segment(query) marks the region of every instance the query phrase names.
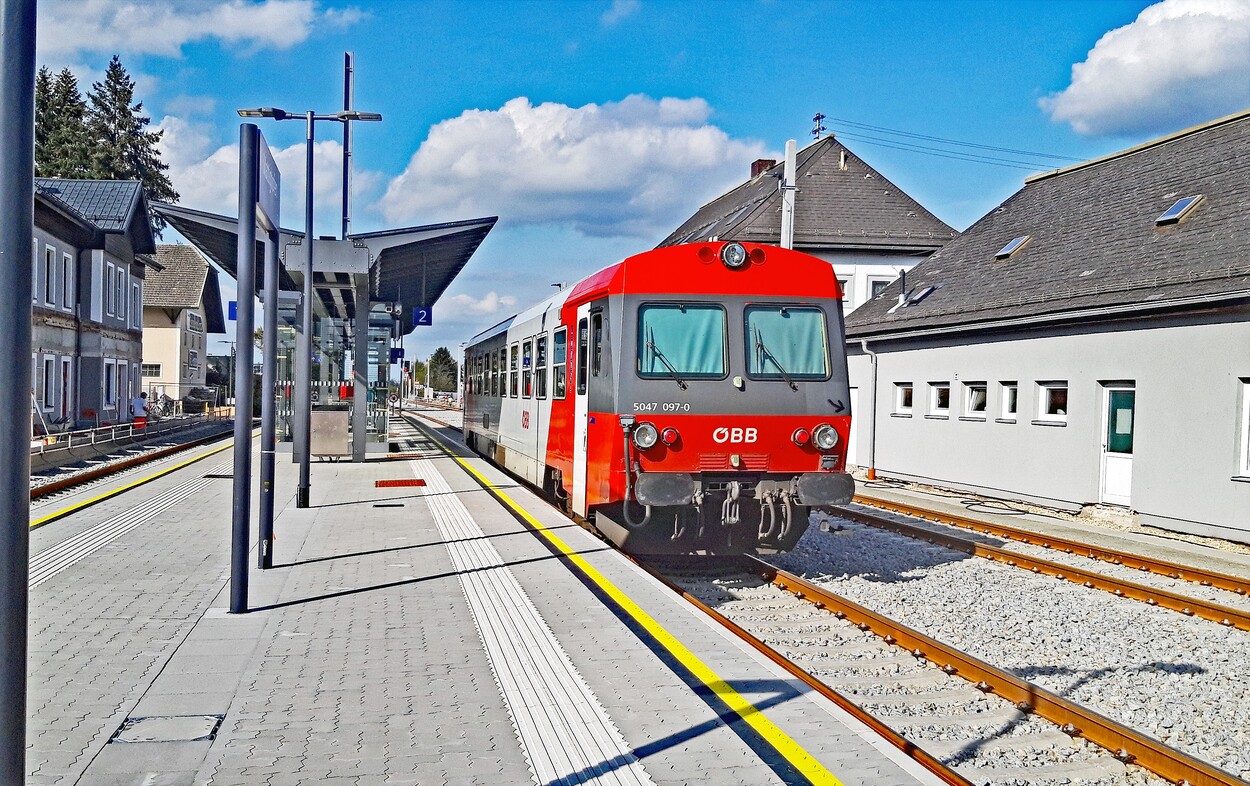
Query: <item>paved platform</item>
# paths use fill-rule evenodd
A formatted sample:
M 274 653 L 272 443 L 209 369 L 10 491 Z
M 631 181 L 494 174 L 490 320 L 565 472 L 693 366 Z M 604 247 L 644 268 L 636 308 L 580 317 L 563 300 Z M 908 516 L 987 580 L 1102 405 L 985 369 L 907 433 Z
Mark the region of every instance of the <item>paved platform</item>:
M 428 439 L 412 433 L 406 460 L 313 464 L 312 507 L 294 508 L 295 466 L 280 462 L 274 569 L 250 572 L 251 612 L 228 615 L 229 451 L 215 455 L 33 531 L 31 608 L 29 784 L 581 784 L 937 783 L 936 778 L 714 624 L 626 560 L 488 464 L 474 457 L 452 458 Z M 425 486 L 375 487 L 378 480 L 423 481 Z

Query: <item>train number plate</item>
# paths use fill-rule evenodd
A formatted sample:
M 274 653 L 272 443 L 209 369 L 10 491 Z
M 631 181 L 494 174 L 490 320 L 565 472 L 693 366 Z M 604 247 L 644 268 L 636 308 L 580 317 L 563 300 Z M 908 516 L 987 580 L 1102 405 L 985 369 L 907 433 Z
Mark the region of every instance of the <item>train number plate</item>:
M 633 405 L 633 412 L 662 412 L 666 413 L 689 412 L 692 406 L 687 402 L 635 402 Z

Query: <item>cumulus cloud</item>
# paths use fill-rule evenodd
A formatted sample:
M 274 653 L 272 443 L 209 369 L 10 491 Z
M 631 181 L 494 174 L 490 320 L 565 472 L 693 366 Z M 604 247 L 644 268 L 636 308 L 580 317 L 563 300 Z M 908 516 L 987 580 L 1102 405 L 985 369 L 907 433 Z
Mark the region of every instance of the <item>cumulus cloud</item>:
M 1083 62 L 1073 65 L 1070 85 L 1062 91 L 1040 99 L 1040 105 L 1054 120 L 1068 123 L 1079 133 L 1092 136 L 1166 132 L 1250 107 L 1250 3 L 1245 0 L 1166 0 L 1144 9 L 1134 22 L 1104 34 Z
M 157 126 L 164 132 L 160 145 L 162 160 L 170 166 L 168 173 L 175 188 L 181 196 L 180 204 L 190 208 L 232 216 L 237 214 L 239 150 L 238 144 L 214 146 L 210 125 L 175 116 L 165 116 Z M 339 141 L 325 140 L 314 144 L 314 196 L 319 215 L 316 222 L 318 233 L 337 232 L 339 228 L 339 207 L 341 203 L 341 175 L 342 145 Z M 281 205 L 283 226 L 303 229 L 306 157 L 304 142 L 300 142 L 285 148 L 270 146 L 282 176 Z M 376 190 L 383 180 L 379 173 L 356 168 L 353 172 L 352 193 L 356 196 Z
M 434 306 L 436 321 L 478 321 L 463 318 L 497 314 L 504 310 L 511 312 L 517 303 L 516 297 L 507 295 L 501 296 L 492 290 L 478 299 L 466 294 L 458 294 L 441 298 Z
M 41 61 L 62 59 L 80 52 L 124 53 L 178 56 L 187 43 L 215 39 L 227 44 L 256 48 L 287 49 L 305 41 L 317 26 L 343 27 L 357 22 L 363 14 L 355 8 L 323 10 L 315 0 L 182 0 L 175 3 L 161 0 L 41 0 L 36 49 Z
M 600 16 L 600 23 L 607 27 L 614 26 L 626 18 L 638 12 L 641 8 L 641 4 L 640 0 L 613 0 L 611 7 Z
M 585 235 L 648 237 L 668 231 L 706 200 L 746 177 L 748 162 L 765 154 L 761 142 L 734 140 L 708 121 L 712 111 L 704 99 L 652 98 L 635 94 L 619 102 L 572 107 L 556 103 L 533 104 L 525 97 L 513 99 L 497 110 L 470 110 L 434 126 L 403 172 L 391 181 L 378 207 L 391 222 L 416 223 L 493 214 L 512 224 L 566 223 Z

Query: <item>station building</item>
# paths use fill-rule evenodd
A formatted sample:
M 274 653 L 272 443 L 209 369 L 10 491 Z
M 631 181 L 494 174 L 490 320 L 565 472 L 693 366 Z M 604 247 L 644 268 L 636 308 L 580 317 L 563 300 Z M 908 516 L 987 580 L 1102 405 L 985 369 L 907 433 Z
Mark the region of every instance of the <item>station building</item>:
M 128 420 L 128 398 L 139 389 L 141 376 L 143 288 L 148 261 L 156 249 L 147 205 L 140 182 L 35 178 L 32 262 L 32 409 L 36 428 L 85 427 Z
M 208 368 L 207 345 L 210 334 L 226 333 L 217 271 L 193 246 L 185 244 L 163 244 L 157 246 L 153 269 L 148 271 L 143 295 L 143 339 L 142 386 L 154 400 L 159 394 L 180 400 L 195 388 L 204 386 Z
M 844 310 L 848 313 L 882 291 L 890 282 L 953 239 L 957 233 L 839 142 L 833 135 L 825 136 L 797 152 L 793 248 L 831 262 L 844 292 Z M 659 244 L 663 246 L 712 240 L 752 242 L 778 245 L 781 241 L 782 192 L 780 188 L 783 165 L 766 159 L 753 162 L 750 179 L 705 205 Z
M 1135 512 L 1141 524 L 1250 543 L 1250 112 L 1243 112 L 1093 161 L 1029 178 L 1022 189 L 847 318 L 847 343 L 855 418 L 851 460 L 875 474 L 1074 511 L 1101 504 Z

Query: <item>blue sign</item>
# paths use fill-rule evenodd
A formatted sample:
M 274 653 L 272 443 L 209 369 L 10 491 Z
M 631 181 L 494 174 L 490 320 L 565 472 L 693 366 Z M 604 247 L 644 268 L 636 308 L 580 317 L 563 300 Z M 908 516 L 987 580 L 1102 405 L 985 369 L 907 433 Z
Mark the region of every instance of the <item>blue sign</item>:
M 392 347 L 390 350 L 390 362 L 393 364 L 397 363 L 404 358 L 404 347 Z
M 257 129 L 257 207 L 274 230 L 279 227 L 280 193 L 280 172 L 262 133 Z
M 414 326 L 432 326 L 432 309 L 425 307 L 416 307 L 413 313 L 413 322 Z
M 228 301 L 228 319 L 232 321 L 237 321 L 237 301 Z

